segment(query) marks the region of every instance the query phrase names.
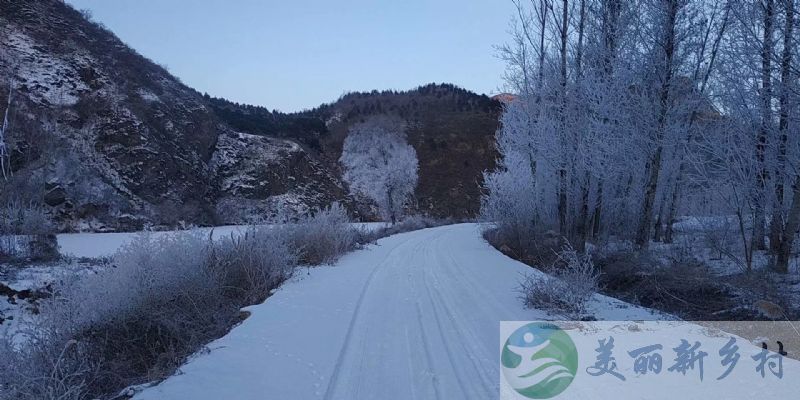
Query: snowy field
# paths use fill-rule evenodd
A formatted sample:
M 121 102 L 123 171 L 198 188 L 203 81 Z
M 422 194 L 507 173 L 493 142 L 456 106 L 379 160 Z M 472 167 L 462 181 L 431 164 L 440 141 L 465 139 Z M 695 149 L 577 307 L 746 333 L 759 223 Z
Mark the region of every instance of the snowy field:
M 58 242 L 61 254 L 79 257 L 95 258 L 111 256 L 121 247 L 132 240 L 139 232 L 123 233 L 70 233 L 57 235 Z M 232 225 L 227 226 L 195 228 L 202 232 L 210 233 L 214 239 L 241 234 L 249 227 L 245 225 Z M 388 224 L 377 221 L 376 223 L 352 223 L 355 227 L 369 231 L 378 229 Z M 171 234 L 176 231 L 160 231 L 151 233 L 157 236 Z

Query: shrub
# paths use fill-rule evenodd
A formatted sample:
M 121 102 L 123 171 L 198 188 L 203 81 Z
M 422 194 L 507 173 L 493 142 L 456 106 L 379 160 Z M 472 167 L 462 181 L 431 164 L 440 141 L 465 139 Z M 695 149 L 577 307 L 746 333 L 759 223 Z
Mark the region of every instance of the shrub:
M 99 366 L 85 355 L 85 346 L 76 341 L 53 340 L 53 332 L 37 331 L 27 336 L 27 345 L 20 350 L 10 339 L 0 337 L 0 372 L 0 400 L 79 400 L 86 399 L 89 385 L 88 379 L 96 374 Z
M 764 318 L 750 306 L 760 300 L 766 300 L 788 307 L 791 302 L 778 288 L 774 275 L 766 271 L 721 276 L 699 260 L 688 258 L 655 258 L 652 253 L 635 251 L 617 251 L 599 256 L 596 263 L 602 272 L 601 283 L 606 293 L 621 300 L 671 314 L 686 320 L 706 321 L 713 320 L 759 320 Z
M 50 261 L 59 257 L 57 241 L 54 234 L 55 228 L 43 208 L 33 203 L 24 203 L 16 201 L 10 201 L 0 208 L 0 259 L 7 259 L 12 261 L 21 260 Z
M 44 208 L 33 203 L 25 204 L 15 201 L 11 201 L 0 208 L 0 235 L 33 235 L 50 234 L 54 233 L 55 229 Z
M 73 332 L 69 338 L 86 344 L 92 360 L 104 360 L 104 365 L 90 388 L 90 393 L 108 393 L 114 389 L 160 378 L 177 368 L 186 357 L 211 339 L 224 333 L 235 321 L 239 305 L 223 297 L 224 287 L 208 263 L 210 251 L 209 243 L 199 234 L 194 232 L 168 235 L 156 239 L 150 234 L 142 234 L 120 250 L 114 260 L 114 267 L 99 274 L 80 279 L 62 287 L 60 293 L 64 301 L 50 303 L 51 309 L 44 311 L 60 317 L 61 323 Z
M 60 258 L 57 240 L 55 234 L 48 234 L 46 235 L 0 235 L 0 260 L 12 262 L 50 261 Z
M 727 259 L 731 261 L 743 271 L 748 270 L 748 255 L 747 249 L 743 248 L 730 219 L 726 218 L 721 221 L 712 221 L 701 225 L 702 238 L 706 245 L 711 251 L 713 257 L 719 260 Z M 752 265 L 752 261 L 749 265 Z
M 331 262 L 355 246 L 356 233 L 341 206 L 335 204 L 295 223 L 270 227 L 251 227 L 244 234 L 215 241 L 196 230 L 156 236 L 145 232 L 121 248 L 113 260 L 113 266 L 97 274 L 79 276 L 60 283 L 50 297 L 40 302 L 41 313 L 34 328 L 23 335 L 23 340 L 13 339 L 0 340 L 0 358 L 5 362 L 0 368 L 0 399 L 79 399 L 115 397 L 120 389 L 168 377 L 191 355 L 215 338 L 223 335 L 242 318 L 241 307 L 264 301 L 270 292 L 288 278 L 299 260 L 309 263 Z
M 19 348 L 5 345 L 3 359 L 33 360 L 27 365 L 4 373 L 4 392 L 11 397 L 45 399 L 56 398 L 79 399 L 111 396 L 122 388 L 160 379 L 170 375 L 191 355 L 212 339 L 223 335 L 240 320 L 241 307 L 261 301 L 290 274 L 297 257 L 290 247 L 283 231 L 266 228 L 252 228 L 242 237 L 213 242 L 196 231 L 157 236 L 147 233 L 138 236 L 115 255 L 114 266 L 98 274 L 79 277 L 59 285 L 54 296 L 41 303 L 41 314 L 36 327 Z M 42 386 L 29 397 L 24 397 L 36 383 Z
M 567 245 L 558 253 L 557 262 L 549 268 L 550 276 L 543 276 L 539 274 L 533 274 L 527 275 L 521 284 L 521 291 L 526 307 L 541 309 L 567 319 L 576 320 L 588 317 L 587 312 L 587 306 L 593 295 L 598 292 L 600 275 L 589 256 L 579 254 L 571 247 Z
M 528 236 L 523 237 L 519 236 L 513 231 L 509 231 L 497 226 L 494 226 L 483 231 L 483 238 L 491 245 L 509 257 L 531 266 L 544 265 L 551 265 L 557 262 L 559 250 L 566 244 L 566 240 L 555 233 L 550 231 L 542 233 L 531 230 Z
M 298 251 L 291 247 L 289 237 L 285 235 L 283 230 L 266 227 L 251 227 L 241 236 L 224 239 L 215 247 L 210 259 L 212 269 L 226 291 L 226 296 L 235 299 L 244 304 L 251 304 L 263 301 L 271 290 L 279 285 L 288 278 L 299 257 Z
M 319 210 L 313 214 L 308 214 L 302 217 L 295 223 L 286 225 L 277 229 L 288 230 L 289 239 L 292 246 L 300 251 L 300 261 L 306 264 L 313 265 L 335 262 L 342 254 L 355 248 L 357 236 L 357 230 L 350 225 L 350 221 L 346 211 L 339 203 L 333 203 L 330 207 Z
M 536 246 L 535 236 L 552 225 L 552 221 L 543 218 L 539 209 L 544 202 L 538 189 L 533 186 L 534 179 L 529 160 L 519 154 L 513 153 L 504 158 L 502 164 L 495 172 L 484 172 L 483 194 L 481 200 L 480 216 L 482 220 L 492 223 L 494 227 L 491 233 L 495 242 L 514 250 L 517 254 L 515 258 L 520 259 L 527 250 Z M 499 138 L 502 143 L 504 138 Z

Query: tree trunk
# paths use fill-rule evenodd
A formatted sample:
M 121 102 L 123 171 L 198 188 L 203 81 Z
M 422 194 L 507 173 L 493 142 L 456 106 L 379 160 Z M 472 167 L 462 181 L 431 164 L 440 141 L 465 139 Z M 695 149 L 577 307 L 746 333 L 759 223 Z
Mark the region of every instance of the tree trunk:
M 778 132 L 779 130 L 777 163 L 775 174 L 775 200 L 770 227 L 770 248 L 773 254 L 780 251 L 783 231 L 784 191 L 786 173 L 785 169 L 790 115 L 790 88 L 793 77 L 791 72 L 793 55 L 792 48 L 793 48 L 794 0 L 784 0 L 785 6 L 785 23 L 781 61 L 781 76 L 779 122 Z
M 603 65 L 603 71 L 607 82 L 611 83 L 614 79 L 614 66 L 616 57 L 618 37 L 618 23 L 621 12 L 621 0 L 604 0 L 601 5 L 602 9 L 602 38 L 604 51 L 602 59 Z M 592 219 L 592 237 L 596 239 L 600 237 L 602 222 L 603 191 L 604 181 L 601 176 L 597 183 L 597 191 Z
M 635 242 L 638 247 L 643 248 L 647 248 L 649 244 L 651 225 L 652 227 L 654 205 L 660 170 L 662 148 L 659 144 L 653 157 L 646 167 L 647 175 L 647 181 L 645 189 L 644 199 L 640 218 L 640 223 Z
M 395 204 L 392 197 L 393 195 L 393 188 L 390 186 L 387 190 L 387 197 L 389 204 L 389 210 L 391 223 L 393 226 L 396 222 L 396 215 Z
M 655 221 L 653 225 L 653 236 L 652 238 L 653 242 L 661 242 L 663 238 L 664 232 L 664 215 L 666 206 L 667 198 L 666 194 L 663 194 L 661 198 L 660 204 L 657 213 L 655 217 Z M 669 185 L 669 182 L 665 183 Z
M 783 219 L 782 202 L 776 198 L 773 205 L 773 209 L 770 220 L 769 227 L 769 249 L 771 254 L 776 254 L 780 247 L 780 243 L 782 240 L 782 234 L 784 221 Z M 783 184 L 779 189 L 777 184 L 775 190 L 777 196 L 779 192 L 783 197 Z
M 776 259 L 776 270 L 781 273 L 788 273 L 788 266 L 791 255 L 791 251 L 796 234 L 800 226 L 800 175 L 795 180 L 793 187 L 793 198 L 791 207 L 788 214 L 786 224 L 782 233 L 783 239 L 780 243 Z
M 569 230 L 567 224 L 567 189 L 566 168 L 561 168 L 559 171 L 559 181 L 558 204 L 557 212 L 558 212 L 559 231 L 562 236 L 567 237 L 569 236 Z
M 560 129 L 560 134 L 564 143 L 564 151 L 558 173 L 559 184 L 558 203 L 558 216 L 560 232 L 562 236 L 569 237 L 569 230 L 567 224 L 567 165 L 566 158 L 568 153 L 566 150 L 567 142 L 566 111 L 567 101 L 566 97 L 567 93 L 567 67 L 568 23 L 568 0 L 563 0 L 561 25 L 559 28 L 560 32 L 560 68 L 561 104 L 559 109 Z
M 673 242 L 673 225 L 675 222 L 677 210 L 677 206 L 680 199 L 680 192 L 682 185 L 682 180 L 684 164 L 685 163 L 681 162 L 676 180 L 667 214 L 664 242 L 669 244 Z
M 589 193 L 591 186 L 591 175 L 588 169 L 585 172 L 583 182 L 579 181 L 580 189 L 580 210 L 577 222 L 575 242 L 577 251 L 582 252 L 585 250 L 585 244 L 588 238 L 590 224 L 589 217 Z M 583 51 L 584 33 L 586 17 L 586 4 L 585 0 L 580 0 L 580 5 L 578 29 L 578 38 L 575 61 L 577 93 L 580 93 L 581 89 L 583 70 L 582 64 L 583 56 Z M 576 134 L 575 149 L 577 155 L 579 145 Z
M 656 217 L 654 225 L 654 229 L 653 240 L 655 242 L 660 242 L 662 237 L 663 228 L 661 212 Z
M 602 30 L 603 42 L 605 53 L 603 59 L 603 68 L 607 76 L 610 78 L 613 72 L 614 62 L 616 54 L 617 42 L 617 28 L 619 19 L 621 12 L 621 0 L 606 0 L 603 2 L 602 23 Z
M 723 16 L 719 29 L 713 41 L 710 54 L 709 59 L 701 79 L 702 56 L 697 63 L 693 77 L 694 82 L 699 84 L 699 95 L 704 96 L 708 81 L 715 64 L 721 42 L 728 26 L 730 11 L 730 2 L 726 2 L 724 6 Z M 673 188 L 665 223 L 666 223 L 664 238 L 664 243 L 673 243 L 674 237 L 673 225 L 676 221 L 677 212 L 683 185 L 684 174 L 686 167 L 686 162 L 685 157 L 681 157 L 674 187 Z M 697 119 L 697 111 L 695 108 L 690 116 L 687 131 L 686 145 L 691 145 L 693 136 L 693 126 Z M 712 27 L 710 22 L 703 41 L 701 55 L 705 54 L 705 49 Z
M 647 183 L 646 184 L 640 222 L 635 242 L 638 247 L 643 248 L 648 246 L 653 217 L 653 209 L 655 201 L 655 196 L 657 191 L 662 160 L 663 144 L 663 139 L 665 135 L 669 105 L 671 84 L 673 72 L 673 60 L 675 47 L 677 14 L 680 7 L 677 0 L 669 0 L 667 6 L 667 16 L 664 43 L 664 65 L 663 78 L 659 96 L 659 111 L 655 141 L 656 149 L 654 154 L 646 166 Z
M 541 27 L 539 39 L 539 56 L 537 92 L 537 99 L 539 99 L 541 95 L 541 90 L 543 83 L 544 70 L 545 52 L 545 39 L 547 23 L 547 16 L 549 8 L 549 1 L 545 0 L 542 0 L 540 6 L 541 6 L 540 19 Z
M 746 232 L 743 214 L 741 209 L 737 209 L 736 214 L 739 227 L 739 231 L 744 251 L 746 266 L 746 270 L 748 273 L 752 271 L 752 258 L 753 254 L 752 241 L 751 239 L 749 247 L 748 242 L 746 235 Z
M 595 207 L 593 217 L 592 237 L 596 239 L 600 234 L 601 222 L 602 210 L 603 188 L 603 181 L 599 179 L 598 183 L 597 196 L 595 203 Z
M 578 42 L 577 46 L 575 59 L 576 67 L 576 71 L 578 78 L 582 77 L 583 44 L 584 40 L 584 36 L 585 22 L 586 17 L 585 13 L 586 11 L 586 7 L 585 0 L 581 0 L 580 3 L 579 19 L 578 32 Z
M 585 248 L 585 243 L 588 238 L 590 220 L 589 222 L 589 194 L 591 183 L 591 175 L 587 171 L 585 175 L 585 180 L 582 185 L 581 192 L 581 196 L 580 211 L 577 223 L 576 242 L 576 251 L 583 252 Z
M 765 156 L 772 116 L 771 107 L 772 90 L 771 85 L 771 66 L 774 8 L 774 0 L 766 0 L 764 4 L 762 49 L 761 53 L 762 69 L 761 108 L 762 106 L 761 125 L 757 136 L 756 151 L 756 160 L 758 164 L 758 170 L 756 180 L 756 192 L 753 199 L 754 211 L 752 245 L 755 250 L 765 250 L 765 197 L 767 174 Z

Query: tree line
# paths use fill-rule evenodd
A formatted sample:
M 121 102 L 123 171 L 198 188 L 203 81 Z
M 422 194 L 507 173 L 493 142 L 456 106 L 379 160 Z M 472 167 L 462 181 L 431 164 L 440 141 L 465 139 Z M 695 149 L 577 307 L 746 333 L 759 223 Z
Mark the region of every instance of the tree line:
M 754 251 L 768 250 L 777 270 L 787 272 L 792 247 L 800 222 L 800 174 L 798 170 L 797 80 L 795 0 L 512 0 L 516 8 L 509 42 L 497 49 L 507 64 L 506 82 L 519 97 L 506 106 L 496 144 L 502 156 L 499 169 L 485 175 L 484 215 L 520 235 L 531 230 L 554 230 L 582 250 L 587 240 L 630 239 L 638 248 L 674 240 L 673 224 L 684 215 L 729 217 L 736 227 L 734 231 L 746 268 L 752 268 Z

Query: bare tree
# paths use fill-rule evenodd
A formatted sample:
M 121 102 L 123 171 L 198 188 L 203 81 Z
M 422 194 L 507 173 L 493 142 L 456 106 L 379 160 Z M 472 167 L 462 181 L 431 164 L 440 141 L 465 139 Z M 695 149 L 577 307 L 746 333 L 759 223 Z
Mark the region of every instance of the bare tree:
M 485 215 L 518 232 L 558 230 L 579 252 L 586 241 L 630 239 L 642 249 L 653 239 L 673 242 L 673 225 L 682 213 L 734 220 L 738 229 L 734 242 L 742 264 L 749 270 L 763 249 L 766 217 L 770 217 L 770 246 L 779 270 L 785 270 L 800 219 L 800 198 L 794 199 L 800 166 L 800 139 L 794 135 L 797 103 L 794 0 L 577 0 L 552 0 L 543 9 L 543 2 L 514 3 L 526 23 L 513 25 L 512 37 L 528 51 L 510 45 L 503 48 L 517 50 L 507 77 L 510 86 L 518 90 L 519 97 L 506 107 L 496 144 L 502 157 L 497 171 L 486 174 Z M 521 201 L 524 192 L 529 194 L 530 201 Z M 545 9 L 547 18 L 537 19 Z
M 699 86 L 697 93 L 701 101 L 705 100 L 709 80 L 714 69 L 719 53 L 720 46 L 728 28 L 730 19 L 730 0 L 722 0 L 712 3 L 710 15 L 706 21 L 706 29 L 698 52 L 692 80 L 695 86 Z M 666 227 L 664 239 L 665 243 L 672 243 L 674 233 L 673 229 L 682 192 L 684 188 L 687 163 L 685 156 L 679 159 L 679 165 L 669 203 L 666 220 Z M 688 151 L 687 147 L 694 141 L 693 132 L 699 116 L 699 109 L 693 109 L 688 122 L 686 139 L 681 150 Z M 722 13 L 718 25 L 716 25 L 716 18 L 722 1 Z M 712 32 L 716 27 L 717 31 L 711 43 L 710 50 L 708 47 Z
M 569 31 L 569 0 L 562 0 L 560 19 L 556 20 L 558 39 L 559 63 L 559 81 L 560 89 L 559 96 L 561 100 L 558 110 L 559 126 L 559 133 L 558 137 L 562 139 L 562 150 L 566 155 L 561 157 L 558 173 L 559 184 L 558 199 L 558 219 L 560 232 L 564 236 L 568 236 L 567 217 L 568 210 L 567 201 L 568 182 L 567 169 L 568 167 L 566 154 L 569 142 L 566 119 L 567 117 L 567 90 L 568 78 L 567 71 L 568 67 L 567 63 L 567 59 Z
M 776 261 L 776 270 L 781 273 L 789 273 L 789 262 L 794 241 L 800 226 L 800 175 L 798 175 L 793 185 L 793 198 L 791 207 L 787 216 L 787 220 L 782 233 L 783 238 L 778 247 Z
M 763 0 L 761 4 L 763 23 L 763 32 L 761 50 L 761 125 L 758 132 L 755 154 L 758 164 L 757 185 L 754 195 L 758 198 L 754 202 L 755 210 L 753 224 L 753 247 L 758 250 L 765 250 L 765 203 L 759 199 L 765 198 L 765 194 L 768 176 L 766 161 L 766 151 L 772 124 L 772 70 L 774 19 L 774 0 Z
M 790 121 L 793 107 L 790 96 L 793 89 L 794 73 L 792 69 L 794 55 L 793 51 L 794 43 L 793 39 L 795 14 L 794 0 L 783 0 L 784 12 L 784 24 L 782 49 L 780 63 L 781 75 L 779 97 L 778 143 L 775 173 L 775 195 L 770 228 L 770 247 L 773 252 L 780 251 L 784 225 L 784 212 L 785 181 L 787 177 L 785 173 Z
M 670 105 L 670 96 L 674 73 L 674 62 L 677 43 L 677 36 L 678 14 L 684 3 L 679 0 L 661 0 L 660 4 L 664 15 L 661 30 L 661 37 L 657 39 L 657 43 L 662 52 L 660 61 L 661 69 L 658 74 L 661 82 L 658 97 L 658 116 L 654 142 L 655 150 L 646 163 L 646 182 L 640 222 L 636 237 L 636 244 L 640 247 L 648 247 L 650 228 L 652 224 L 656 193 L 658 188 L 664 147 L 663 141 L 667 127 L 667 116 Z

